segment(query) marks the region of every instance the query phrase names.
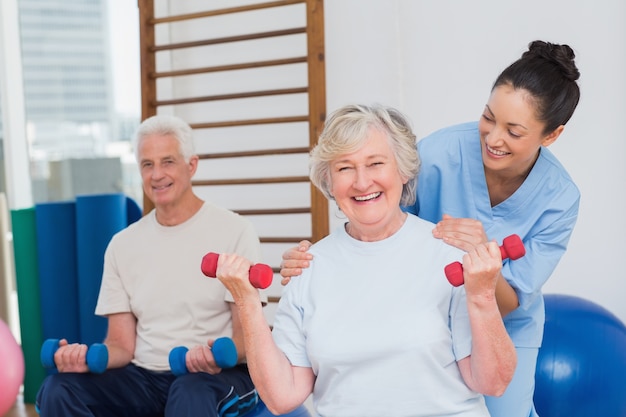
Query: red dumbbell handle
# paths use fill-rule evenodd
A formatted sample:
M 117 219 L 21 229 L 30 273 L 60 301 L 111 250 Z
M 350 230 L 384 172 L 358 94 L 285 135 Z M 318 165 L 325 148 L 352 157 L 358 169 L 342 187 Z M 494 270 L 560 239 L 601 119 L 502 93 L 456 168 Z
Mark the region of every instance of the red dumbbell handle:
M 265 289 L 271 285 L 273 278 L 273 271 L 271 267 L 265 264 L 259 264 L 252 265 L 249 271 L 249 279 L 251 284 L 256 288 Z M 216 277 L 216 273 L 219 254 L 210 252 L 203 257 L 201 265 L 201 269 L 204 275 L 208 277 L 214 278 Z
M 518 235 L 513 234 L 503 239 L 503 245 L 500 246 L 501 254 L 503 260 L 509 258 L 512 260 L 518 259 L 525 255 L 525 248 L 521 239 Z M 444 269 L 445 274 L 449 282 L 454 286 L 459 286 L 464 283 L 463 270 L 462 264 L 458 261 L 447 265 Z

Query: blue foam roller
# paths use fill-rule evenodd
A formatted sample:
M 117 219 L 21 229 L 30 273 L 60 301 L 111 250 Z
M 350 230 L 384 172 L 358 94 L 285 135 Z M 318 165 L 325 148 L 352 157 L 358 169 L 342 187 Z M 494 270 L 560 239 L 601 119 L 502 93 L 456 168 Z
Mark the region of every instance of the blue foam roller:
M 42 335 L 44 340 L 62 335 L 69 340 L 80 340 L 79 324 L 78 289 L 76 262 L 76 239 L 75 202 L 38 203 L 35 207 L 35 214 L 37 241 L 37 251 L 39 275 L 42 325 Z
M 128 197 L 126 198 L 127 214 L 127 226 L 135 222 L 141 218 L 143 214 L 141 207 L 137 203 L 134 199 Z
M 104 254 L 107 246 L 114 234 L 125 228 L 128 224 L 129 213 L 136 217 L 136 210 L 132 209 L 127 197 L 119 192 L 114 194 L 99 194 L 76 196 L 77 261 L 80 326 L 80 342 L 87 344 L 91 344 L 102 341 L 106 335 L 107 325 L 106 319 L 95 315 L 95 311 L 102 277 Z

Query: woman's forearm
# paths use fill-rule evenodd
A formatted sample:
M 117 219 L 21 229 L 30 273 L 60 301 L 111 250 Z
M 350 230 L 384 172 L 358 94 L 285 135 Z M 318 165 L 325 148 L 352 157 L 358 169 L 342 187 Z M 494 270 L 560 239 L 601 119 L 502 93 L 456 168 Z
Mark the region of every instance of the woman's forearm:
M 257 302 L 250 302 L 239 306 L 239 316 L 243 329 L 245 350 L 250 374 L 259 394 L 270 411 L 276 414 L 284 414 L 296 408 L 304 402 L 312 390 L 313 377 L 310 368 L 294 368 L 284 354 L 275 344 L 269 327 L 263 314 L 261 305 Z
M 471 388 L 486 395 L 498 396 L 504 393 L 513 376 L 517 361 L 515 347 L 504 326 L 500 312 L 495 302 L 482 300 L 468 300 L 468 310 L 470 318 L 472 337 L 472 351 L 469 363 L 469 374 L 466 381 Z

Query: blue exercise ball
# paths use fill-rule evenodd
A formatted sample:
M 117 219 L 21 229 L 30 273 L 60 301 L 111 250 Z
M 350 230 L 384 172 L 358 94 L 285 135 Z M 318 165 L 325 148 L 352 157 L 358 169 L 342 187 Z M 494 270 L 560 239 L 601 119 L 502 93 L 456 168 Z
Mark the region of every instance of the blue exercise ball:
M 555 417 L 559 416 L 578 417 L 600 416 L 605 417 L 626 417 L 626 326 L 613 314 L 606 309 L 590 301 L 574 296 L 554 294 L 546 294 L 544 298 L 546 315 L 543 342 L 538 354 L 534 400 L 537 413 L 543 417 Z

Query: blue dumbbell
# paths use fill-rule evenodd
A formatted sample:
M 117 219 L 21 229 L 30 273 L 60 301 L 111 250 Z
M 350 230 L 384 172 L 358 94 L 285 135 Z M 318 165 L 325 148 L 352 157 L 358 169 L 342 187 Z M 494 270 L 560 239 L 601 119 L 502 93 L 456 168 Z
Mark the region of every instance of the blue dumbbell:
M 234 367 L 237 363 L 238 360 L 236 347 L 231 338 L 223 337 L 215 340 L 215 341 L 211 349 L 216 363 L 219 367 L 225 369 Z M 179 376 L 187 373 L 186 356 L 188 348 L 184 346 L 180 346 L 171 350 L 169 357 L 169 361 L 171 370 L 174 375 Z
M 108 363 L 108 350 L 105 344 L 95 343 L 88 348 L 86 358 L 86 362 L 89 369 L 92 373 L 102 373 L 106 370 Z M 41 349 L 40 358 L 42 365 L 46 368 L 56 368 L 56 365 L 54 361 L 54 355 L 59 347 L 59 339 L 48 339 L 43 344 Z

